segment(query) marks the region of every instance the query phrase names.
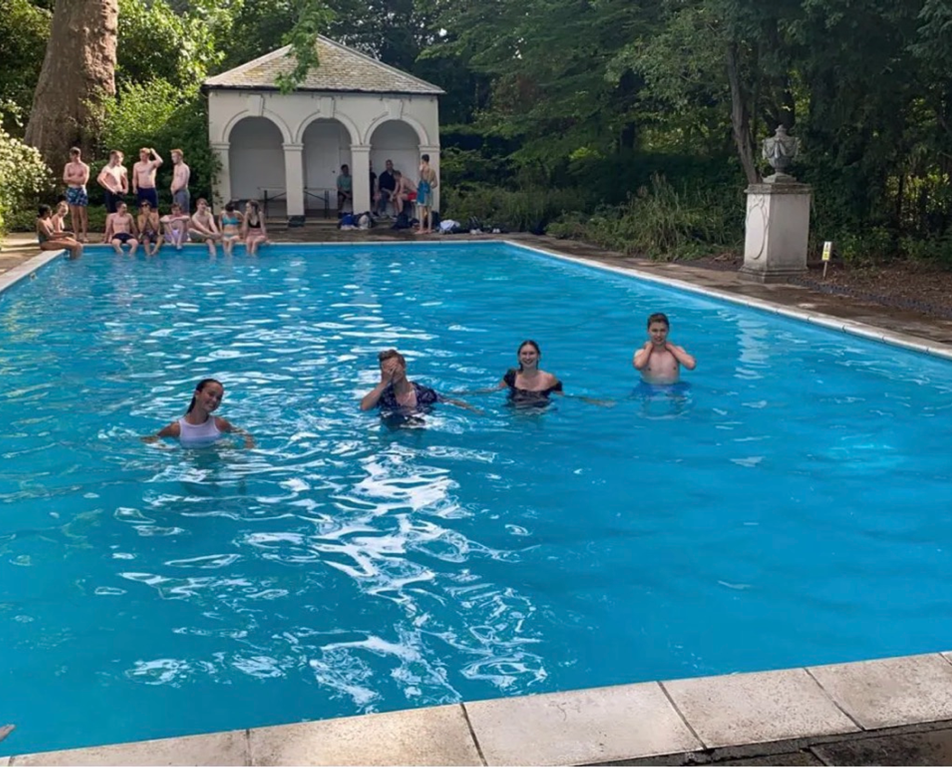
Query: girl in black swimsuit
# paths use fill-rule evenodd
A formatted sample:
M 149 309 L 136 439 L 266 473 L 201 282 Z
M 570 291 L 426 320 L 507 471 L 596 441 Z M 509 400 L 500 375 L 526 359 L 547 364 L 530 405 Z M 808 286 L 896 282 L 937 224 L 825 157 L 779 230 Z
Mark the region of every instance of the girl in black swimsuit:
M 551 394 L 564 395 L 562 382 L 554 375 L 542 370 L 538 366 L 542 354 L 537 343 L 532 340 L 525 340 L 519 347 L 517 353 L 520 367 L 508 370 L 501 381 L 493 390 L 509 389 L 509 399 L 512 404 L 519 406 L 537 406 L 546 404 Z

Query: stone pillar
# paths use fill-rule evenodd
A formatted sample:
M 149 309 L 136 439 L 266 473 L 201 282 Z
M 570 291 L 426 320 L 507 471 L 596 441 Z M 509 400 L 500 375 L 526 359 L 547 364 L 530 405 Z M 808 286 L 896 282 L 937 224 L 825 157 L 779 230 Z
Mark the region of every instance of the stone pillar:
M 212 190 L 212 203 L 215 210 L 220 210 L 231 198 L 230 161 L 230 142 L 217 142 L 211 144 L 212 151 L 219 164 L 219 168 L 215 175 Z M 194 213 L 196 203 L 194 198 L 191 204 Z
M 303 144 L 283 143 L 285 166 L 285 181 L 287 212 L 288 217 L 305 215 L 304 190 Z
M 747 207 L 744 261 L 740 273 L 750 279 L 762 282 L 779 282 L 806 273 L 812 187 L 798 182 L 791 177 L 778 174 L 762 183 L 750 185 L 747 190 Z
M 427 154 L 430 158 L 430 166 L 437 176 L 438 185 L 433 192 L 433 202 L 432 209 L 440 213 L 440 196 L 442 181 L 440 173 L 440 146 L 427 146 L 421 145 L 420 150 L 420 155 Z
M 371 210 L 371 196 L 369 175 L 370 169 L 370 153 L 371 147 L 367 145 L 351 145 L 351 165 L 353 200 L 353 213 L 360 214 Z

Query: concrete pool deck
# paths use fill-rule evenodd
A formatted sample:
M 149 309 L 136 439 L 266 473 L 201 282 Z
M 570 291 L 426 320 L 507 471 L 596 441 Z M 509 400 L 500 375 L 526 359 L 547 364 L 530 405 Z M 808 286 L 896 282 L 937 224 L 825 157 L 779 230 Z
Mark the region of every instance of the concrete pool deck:
M 626 685 L 465 703 L 385 713 L 100 747 L 0 758 L 0 767 L 31 765 L 505 765 L 772 764 L 816 765 L 859 764 L 948 764 L 952 758 L 952 656 L 937 653 L 847 664 Z
M 420 709 L 75 750 L 0 757 L 0 767 L 15 765 L 294 764 L 476 764 L 800 764 L 952 764 L 952 653 L 935 653 L 847 664 L 637 684 L 464 703 Z M 597 248 L 536 237 L 505 236 L 496 238 L 607 266 L 612 269 L 807 320 L 822 325 L 952 358 L 952 322 L 796 286 L 751 284 L 728 272 L 612 256 Z M 33 272 L 56 254 L 39 255 L 31 236 L 8 240 L 0 254 L 0 286 Z M 2 746 L 16 750 L 16 730 Z M 456 243 L 469 239 L 456 237 L 439 240 Z

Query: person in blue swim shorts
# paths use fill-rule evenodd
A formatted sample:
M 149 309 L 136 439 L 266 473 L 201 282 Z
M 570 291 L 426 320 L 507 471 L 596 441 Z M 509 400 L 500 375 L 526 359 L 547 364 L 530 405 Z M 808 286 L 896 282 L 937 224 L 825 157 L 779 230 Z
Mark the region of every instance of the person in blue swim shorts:
M 71 221 L 74 228 L 77 240 L 81 243 L 88 242 L 88 218 L 87 214 L 89 201 L 86 187 L 90 176 L 90 167 L 81 160 L 81 149 L 73 146 L 70 150 L 70 162 L 65 165 L 63 175 L 63 181 L 66 186 L 65 196 L 70 212 Z
M 433 192 L 438 186 L 438 178 L 435 170 L 430 167 L 430 158 L 429 154 L 423 154 L 421 158 L 419 182 L 418 181 L 416 203 L 418 211 L 419 228 L 415 230 L 415 234 L 428 234 L 432 232 L 432 225 L 431 216 L 433 204 Z

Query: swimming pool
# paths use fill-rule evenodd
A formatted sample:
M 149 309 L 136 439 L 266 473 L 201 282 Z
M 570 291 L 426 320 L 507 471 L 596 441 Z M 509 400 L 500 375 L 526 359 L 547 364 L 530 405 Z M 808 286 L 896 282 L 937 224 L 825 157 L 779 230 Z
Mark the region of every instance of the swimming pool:
M 533 692 L 840 661 L 947 649 L 951 622 L 946 598 L 952 554 L 952 479 L 943 430 L 952 404 L 952 365 L 937 359 L 499 244 L 275 247 L 258 259 L 209 260 L 200 250 L 132 260 L 92 248 L 79 262 L 59 261 L 0 296 L 0 689 L 0 722 L 19 727 L 0 747 L 5 754 L 255 726 Z M 502 393 L 472 399 L 482 416 L 442 405 L 422 429 L 390 430 L 356 405 L 377 380 L 375 352 L 394 345 L 408 355 L 411 377 L 445 392 L 493 385 L 512 364 L 524 337 L 540 342 L 543 367 L 561 376 L 569 393 L 614 400 L 610 409 L 567 398 L 540 415 L 509 410 Z M 255 434 L 259 449 L 165 450 L 137 439 L 181 415 L 197 379 L 218 376 L 227 386 L 221 414 Z M 644 317 L 656 309 L 669 313 L 672 338 L 699 358 L 681 395 L 646 397 L 636 391 L 631 351 L 644 340 Z

